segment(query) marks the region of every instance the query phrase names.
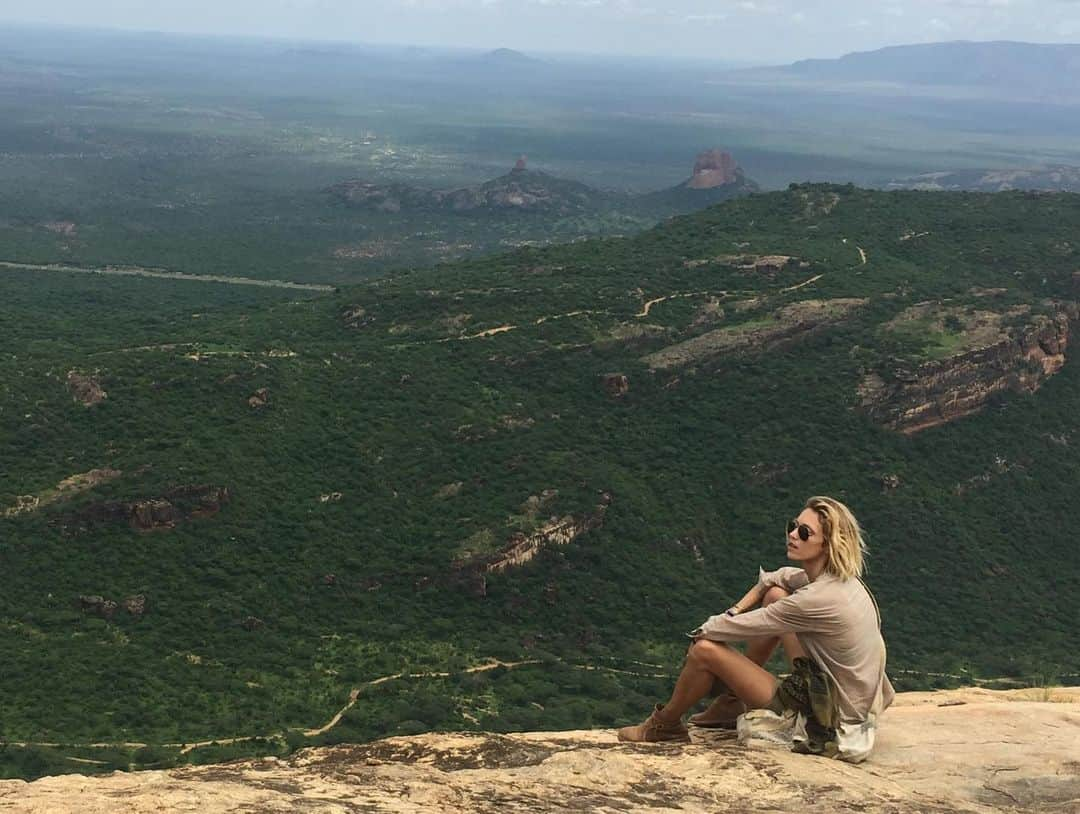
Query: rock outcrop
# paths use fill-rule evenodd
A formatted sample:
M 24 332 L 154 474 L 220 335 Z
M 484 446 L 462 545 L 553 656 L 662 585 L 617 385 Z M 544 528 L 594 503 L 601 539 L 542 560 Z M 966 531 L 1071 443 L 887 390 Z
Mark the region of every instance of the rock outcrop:
M 958 314 L 946 314 L 945 319 L 954 319 L 961 330 L 961 343 L 953 354 L 911 366 L 898 361 L 883 371 L 868 374 L 857 389 L 860 407 L 875 421 L 887 427 L 910 434 L 960 418 L 980 410 L 993 395 L 1006 391 L 1034 392 L 1064 365 L 1071 325 L 1077 318 L 1076 305 L 1061 306 L 1053 315 L 1031 315 L 1026 306 L 1001 314 L 977 312 L 964 318 L 979 325 L 976 332 L 971 324 L 961 325 Z M 940 309 L 936 305 L 914 307 L 908 311 Z M 920 312 L 915 315 L 924 318 L 926 314 Z
M 32 512 L 54 503 L 72 498 L 76 495 L 94 488 L 98 485 L 121 477 L 122 471 L 104 467 L 73 475 L 59 482 L 55 488 L 46 490 L 36 495 L 18 495 L 13 506 L 4 510 L 0 515 L 9 517 Z
M 726 266 L 739 269 L 747 272 L 757 273 L 769 279 L 773 279 L 790 265 L 796 264 L 800 268 L 808 267 L 809 263 L 793 256 L 786 255 L 729 254 L 712 257 L 692 259 L 683 262 L 683 267 L 689 269 L 712 265 Z
M 1057 693 L 1058 703 L 1034 700 L 1039 694 L 976 690 L 903 694 L 882 718 L 877 749 L 868 762 L 858 766 L 791 753 L 779 747 L 740 746 L 730 734 L 695 731 L 690 745 L 640 745 L 619 743 L 611 730 L 514 734 L 448 733 L 386 739 L 370 743 L 304 750 L 286 759 L 271 758 L 88 778 L 78 775 L 48 777 L 34 782 L 0 781 L 0 808 L 12 814 L 111 814 L 119 810 L 136 814 L 312 811 L 455 814 L 502 814 L 506 812 L 707 812 L 794 811 L 818 814 L 851 811 L 921 814 L 1023 812 L 1033 814 L 1070 814 L 1080 809 L 1080 690 Z
M 134 618 L 138 619 L 145 615 L 147 607 L 147 600 L 145 595 L 140 594 L 128 597 L 119 602 L 99 595 L 79 595 L 79 608 L 84 614 L 98 616 L 111 621 L 117 610 L 121 608 Z
M 185 485 L 167 491 L 163 495 L 128 501 L 108 501 L 93 503 L 62 517 L 59 521 L 67 530 L 76 531 L 110 523 L 127 522 L 134 530 L 147 531 L 168 529 L 189 519 L 215 515 L 230 498 L 229 490 L 225 487 L 202 485 Z
M 742 174 L 741 169 L 730 153 L 717 149 L 711 149 L 697 154 L 691 178 L 685 183 L 687 187 L 693 189 L 709 189 L 738 182 Z
M 629 390 L 629 381 L 627 376 L 622 373 L 609 373 L 601 375 L 601 383 L 606 394 L 614 398 L 618 398 L 624 396 Z
M 85 374 L 71 369 L 67 374 L 66 380 L 69 391 L 75 401 L 89 407 L 99 404 L 107 399 L 107 393 L 102 387 L 96 375 Z
M 374 321 L 374 317 L 368 315 L 364 307 L 356 304 L 344 306 L 341 312 L 341 318 L 343 323 L 346 328 L 356 329 L 364 327 Z
M 602 526 L 608 508 L 612 501 L 612 496 L 604 491 L 595 510 L 578 515 L 556 516 L 541 524 L 531 533 L 518 532 L 510 536 L 503 546 L 493 553 L 478 553 L 456 563 L 454 568 L 456 579 L 471 588 L 472 592 L 479 596 L 486 596 L 486 576 L 527 564 L 544 548 L 567 545 L 589 531 Z M 546 489 L 544 494 L 537 498 L 536 511 L 556 494 L 552 489 L 548 498 Z M 529 514 L 528 503 L 523 509 Z
M 247 402 L 249 407 L 256 410 L 264 408 L 269 404 L 270 398 L 270 393 L 269 388 L 264 387 L 258 389 L 248 398 Z

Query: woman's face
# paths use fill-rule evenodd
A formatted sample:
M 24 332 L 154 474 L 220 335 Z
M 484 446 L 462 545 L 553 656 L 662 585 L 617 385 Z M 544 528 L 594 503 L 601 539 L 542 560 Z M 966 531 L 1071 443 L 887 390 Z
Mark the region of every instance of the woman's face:
M 820 518 L 814 510 L 806 508 L 795 519 L 796 526 L 787 534 L 787 557 L 791 560 L 804 563 L 827 557 L 825 543 Z M 800 529 L 804 529 L 804 533 L 810 532 L 806 540 L 801 539 Z

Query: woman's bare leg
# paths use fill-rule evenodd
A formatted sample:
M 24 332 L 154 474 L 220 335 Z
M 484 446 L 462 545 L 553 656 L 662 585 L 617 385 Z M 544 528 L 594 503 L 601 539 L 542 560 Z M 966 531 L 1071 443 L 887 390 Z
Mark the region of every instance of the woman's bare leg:
M 745 656 L 724 644 L 699 638 L 689 649 L 686 661 L 670 699 L 657 714 L 664 720 L 673 721 L 679 719 L 691 707 L 709 694 L 715 678 L 719 678 L 741 699 L 750 707 L 764 707 L 770 703 L 775 693 L 776 680 L 773 675 Z

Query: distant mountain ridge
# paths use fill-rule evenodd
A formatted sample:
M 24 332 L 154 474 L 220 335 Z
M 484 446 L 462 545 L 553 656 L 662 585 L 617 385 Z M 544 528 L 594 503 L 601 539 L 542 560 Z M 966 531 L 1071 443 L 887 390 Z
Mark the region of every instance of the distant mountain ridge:
M 484 54 L 481 59 L 490 63 L 494 63 L 518 65 L 531 65 L 542 64 L 542 60 L 537 59 L 517 50 L 506 48 L 498 48 Z
M 851 82 L 880 81 L 930 86 L 967 86 L 1004 91 L 1022 91 L 1028 98 L 1057 97 L 1080 99 L 1080 44 L 1044 44 L 1004 41 L 979 42 L 967 41 L 892 46 L 872 51 L 851 53 L 836 59 L 812 59 L 799 61 L 773 70 L 788 75 L 809 79 Z

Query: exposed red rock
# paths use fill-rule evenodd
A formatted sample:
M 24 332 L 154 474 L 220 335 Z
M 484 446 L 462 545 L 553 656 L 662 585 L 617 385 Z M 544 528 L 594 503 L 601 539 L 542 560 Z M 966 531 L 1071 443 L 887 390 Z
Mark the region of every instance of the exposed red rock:
M 710 149 L 699 154 L 696 158 L 692 175 L 686 184 L 690 189 L 709 189 L 734 183 L 739 180 L 740 168 L 730 153 L 716 149 Z

